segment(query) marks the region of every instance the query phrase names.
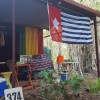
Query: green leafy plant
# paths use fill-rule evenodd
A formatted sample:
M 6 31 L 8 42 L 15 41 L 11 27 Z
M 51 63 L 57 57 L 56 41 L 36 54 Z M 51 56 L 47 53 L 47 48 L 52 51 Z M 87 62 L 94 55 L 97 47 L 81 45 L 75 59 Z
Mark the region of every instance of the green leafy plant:
M 45 98 L 42 100 L 62 100 L 61 98 L 65 99 L 64 100 L 69 98 L 67 97 L 71 94 L 74 94 L 79 91 L 80 91 L 81 85 L 83 81 L 83 77 L 80 75 L 71 75 L 70 78 L 71 76 L 70 80 L 61 80 L 58 82 L 54 81 L 56 80 L 54 76 L 53 78 L 53 74 L 57 74 L 58 73 L 59 75 L 59 72 L 58 72 L 54 70 L 46 70 L 39 73 L 39 74 L 41 77 L 41 84 L 42 82 L 40 89 L 40 94 L 42 98 Z
M 56 100 L 61 100 L 59 99 L 60 98 L 59 95 L 61 94 L 57 93 L 57 91 L 54 90 L 54 86 L 50 84 L 48 86 L 45 86 L 40 88 L 40 94 L 42 98 L 42 100 L 55 100 L 56 99 Z M 59 97 L 59 98 L 58 98 Z
M 63 97 L 59 94 L 61 93 L 55 89 L 56 85 L 54 84 L 55 82 L 55 77 L 53 77 L 53 74 L 56 74 L 58 72 L 54 70 L 43 70 L 45 71 L 41 71 L 39 74 L 39 75 L 41 78 L 40 85 L 41 83 L 40 90 L 40 95 L 42 98 L 42 100 L 56 100 L 54 99 L 59 100 L 63 100 L 61 98 Z
M 87 81 L 90 92 L 96 94 L 100 93 L 100 79 L 96 79 L 96 80 L 89 78 L 88 81 Z
M 80 91 L 82 84 L 84 79 L 82 75 L 77 75 L 73 74 L 71 75 L 70 76 L 70 80 L 68 80 L 68 84 L 70 85 L 70 83 L 72 87 L 71 90 L 72 93 L 76 93 L 76 92 Z
M 39 75 L 42 79 L 44 81 L 45 81 L 46 84 L 51 84 L 55 81 L 55 77 L 54 79 L 53 74 L 56 74 L 57 72 L 58 71 L 51 69 L 53 70 L 45 70 L 40 72 Z

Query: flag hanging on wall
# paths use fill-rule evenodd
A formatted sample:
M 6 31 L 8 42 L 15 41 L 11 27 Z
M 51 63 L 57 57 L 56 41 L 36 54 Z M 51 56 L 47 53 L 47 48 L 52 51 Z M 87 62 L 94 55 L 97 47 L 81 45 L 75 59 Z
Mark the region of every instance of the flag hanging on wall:
M 57 8 L 50 4 L 48 4 L 48 12 L 49 20 L 50 34 L 52 38 L 53 41 L 61 42 L 71 44 L 91 44 L 92 42 L 91 28 L 90 25 L 90 19 L 89 17 L 85 17 L 79 16 L 68 14 L 68 13 L 61 10 Z

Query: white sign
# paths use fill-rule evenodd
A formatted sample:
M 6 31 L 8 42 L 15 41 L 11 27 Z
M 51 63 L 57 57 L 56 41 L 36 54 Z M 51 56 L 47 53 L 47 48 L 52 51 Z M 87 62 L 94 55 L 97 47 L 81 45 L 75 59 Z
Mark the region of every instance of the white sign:
M 23 95 L 22 88 L 20 87 L 17 88 L 7 89 L 4 90 L 5 96 L 5 100 L 24 100 Z

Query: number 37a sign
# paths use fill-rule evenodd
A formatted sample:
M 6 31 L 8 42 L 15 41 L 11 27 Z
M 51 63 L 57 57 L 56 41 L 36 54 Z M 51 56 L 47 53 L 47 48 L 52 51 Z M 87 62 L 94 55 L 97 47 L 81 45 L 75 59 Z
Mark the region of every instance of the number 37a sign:
M 23 95 L 22 89 L 23 88 L 20 87 L 16 88 L 8 89 L 4 90 L 5 96 L 5 100 L 24 100 Z

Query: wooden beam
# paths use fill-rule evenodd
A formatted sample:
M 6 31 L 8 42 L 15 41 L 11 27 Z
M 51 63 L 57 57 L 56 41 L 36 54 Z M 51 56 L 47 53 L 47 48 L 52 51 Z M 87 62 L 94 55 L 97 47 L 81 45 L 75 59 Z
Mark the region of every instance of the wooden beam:
M 99 17 L 100 17 L 100 12 L 88 7 L 78 3 L 72 0 L 56 0 L 59 1 L 63 2 L 67 5 L 72 6 L 75 8 L 80 9 L 78 10 L 82 11 L 80 10 L 85 11 L 81 13 L 86 13 L 87 15 L 87 13 L 91 15 L 95 15 Z M 74 9 L 72 8 L 72 10 L 76 10 Z M 66 7 L 67 7 L 67 6 L 66 5 Z
M 15 80 L 16 82 L 15 77 L 15 0 L 12 0 L 12 67 L 13 65 L 12 74 L 12 87 L 15 87 Z
M 99 55 L 98 48 L 98 44 L 97 31 L 97 26 L 96 21 L 96 17 L 95 15 L 94 22 L 94 26 L 95 38 L 95 43 L 96 53 L 96 57 L 97 69 L 98 76 L 100 79 L 100 73 L 99 60 Z

